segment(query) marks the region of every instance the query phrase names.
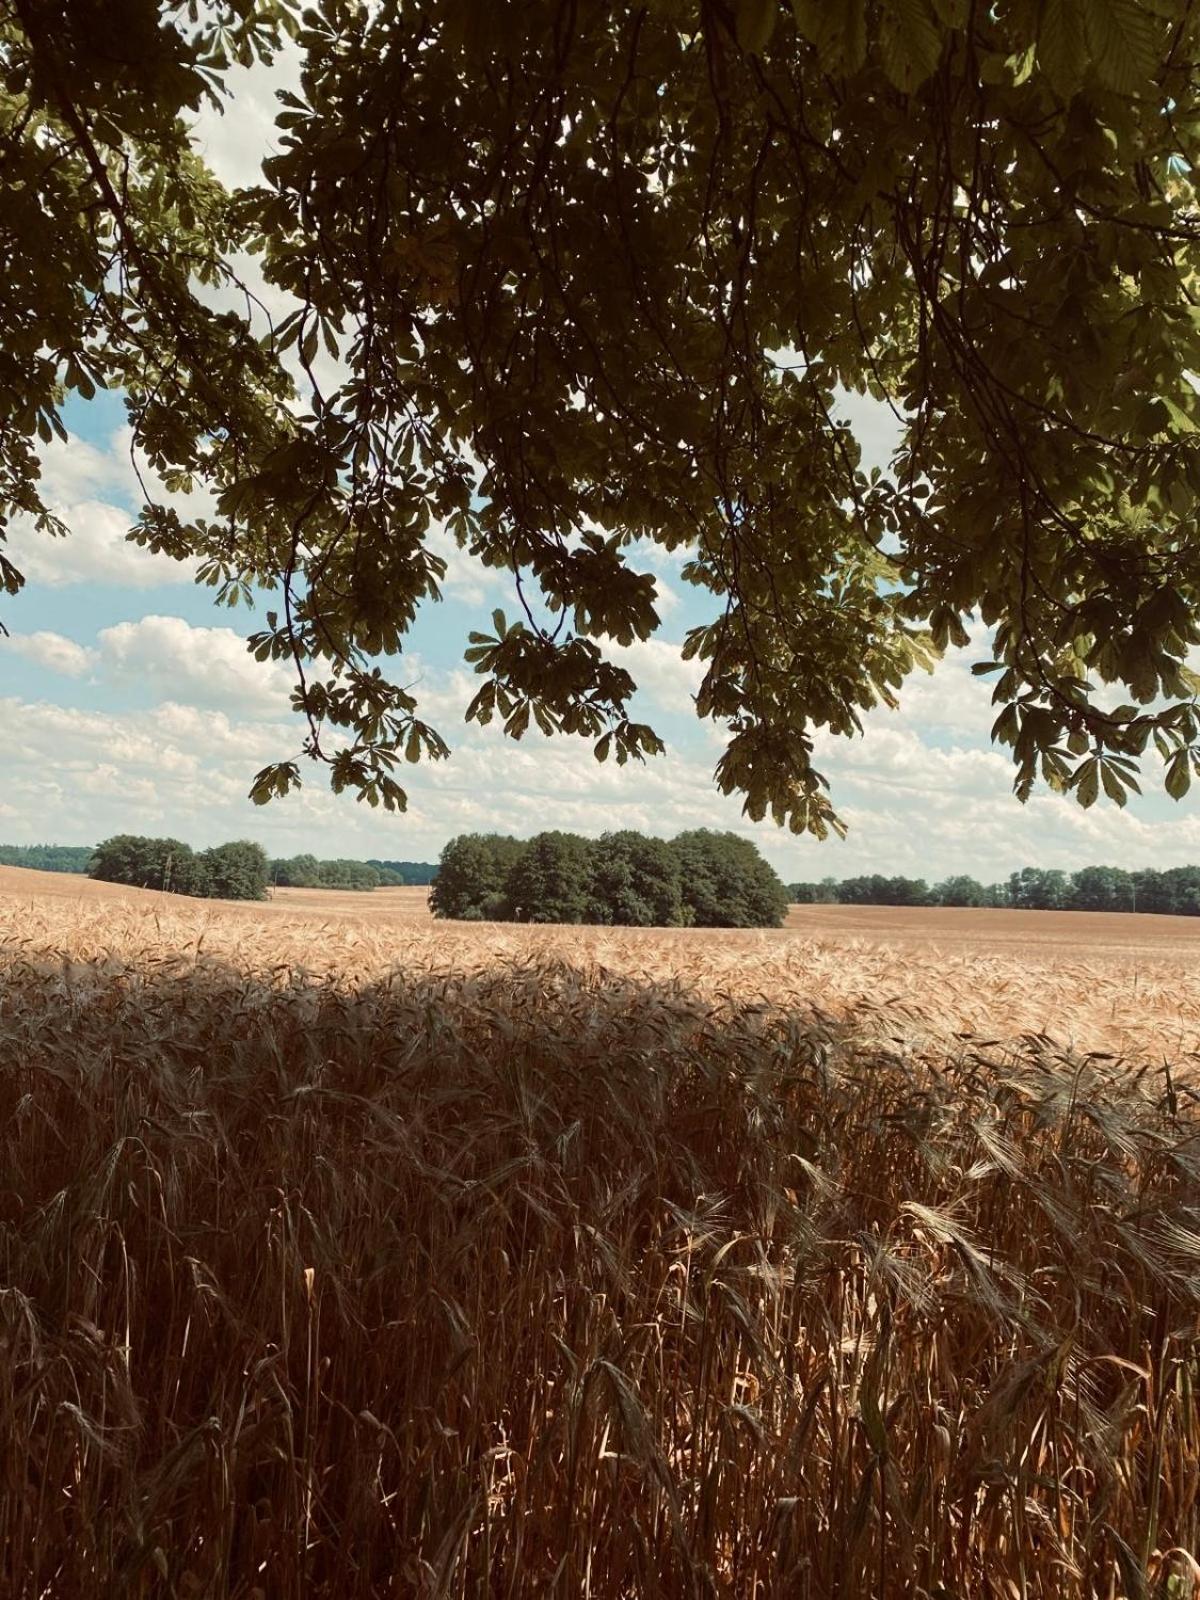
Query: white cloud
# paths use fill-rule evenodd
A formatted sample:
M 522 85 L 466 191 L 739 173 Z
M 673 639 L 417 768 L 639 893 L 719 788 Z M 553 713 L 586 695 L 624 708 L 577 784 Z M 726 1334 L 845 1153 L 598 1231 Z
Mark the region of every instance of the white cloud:
M 64 676 L 77 678 L 85 676 L 92 668 L 96 659 L 95 652 L 60 634 L 50 631 L 38 631 L 28 634 L 18 634 L 0 639 L 0 647 L 18 655 L 48 671 Z
M 24 518 L 14 520 L 8 546 L 11 559 L 28 580 L 55 588 L 76 584 L 103 584 L 138 590 L 193 581 L 195 565 L 151 553 L 125 540 L 133 519 L 129 513 L 110 503 L 88 500 L 52 507 L 71 531 L 63 540 L 38 533 Z
M 292 678 L 279 663 L 258 663 L 248 651 L 245 639 L 230 628 L 197 627 L 176 616 L 148 615 L 135 622 L 124 622 L 102 630 L 98 637 L 99 656 L 106 674 L 117 682 L 136 681 L 177 702 L 256 715 L 279 715 L 287 712 Z
M 528 733 L 520 743 L 458 721 L 476 681 L 469 672 L 436 673 L 413 660 L 424 710 L 456 746 L 451 760 L 404 770 L 411 806 L 406 816 L 386 817 L 329 792 L 323 769 L 303 767 L 304 790 L 265 808 L 252 807 L 245 796 L 253 774 L 268 761 L 295 754 L 299 741 L 297 719 L 279 714 L 278 683 L 263 689 L 247 671 L 261 673 L 231 630 L 192 628 L 177 618 L 149 618 L 102 634 L 97 669 L 140 676 L 166 698 L 147 711 L 97 713 L 46 703 L 0 700 L 0 736 L 5 746 L 5 825 L 14 837 L 89 842 L 119 830 L 169 832 L 201 845 L 240 835 L 259 838 L 275 855 L 311 848 L 319 853 L 433 859 L 449 835 L 472 828 L 527 834 L 554 826 L 593 834 L 623 826 L 667 836 L 688 827 L 732 828 L 755 840 L 787 880 L 881 870 L 938 878 L 961 870 L 992 880 L 1026 863 L 1074 867 L 1093 861 L 1164 865 L 1200 859 L 1200 816 L 1096 808 L 1086 813 L 1061 797 L 1041 794 L 1021 808 L 1010 794 L 1011 772 L 1003 755 L 974 747 L 932 748 L 910 727 L 873 728 L 867 739 L 823 744 L 820 757 L 852 832 L 848 841 L 820 844 L 745 821 L 737 799 L 720 796 L 712 782 L 713 751 L 700 746 L 639 765 L 597 764 L 587 742 Z
M 279 107 L 275 96 L 280 89 L 298 90 L 301 60 L 298 47 L 288 42 L 270 64 L 256 63 L 247 68 L 233 66 L 224 78 L 232 93 L 222 112 L 206 104 L 193 123 L 193 142 L 219 180 L 229 188 L 255 185 L 262 181 L 261 160 L 278 149 L 280 139 L 273 123 Z
M 681 645 L 654 638 L 627 646 L 605 643 L 601 647 L 614 663 L 628 671 L 646 697 L 660 709 L 692 715 L 694 711 L 692 700 L 704 675 L 704 664 L 696 659 L 686 661 L 681 658 Z
M 426 545 L 430 552 L 440 557 L 446 564 L 446 571 L 439 585 L 445 597 L 470 606 L 497 605 L 516 601 L 513 575 L 503 569 L 486 566 L 460 546 L 452 534 L 441 524 L 433 524 L 426 535 Z

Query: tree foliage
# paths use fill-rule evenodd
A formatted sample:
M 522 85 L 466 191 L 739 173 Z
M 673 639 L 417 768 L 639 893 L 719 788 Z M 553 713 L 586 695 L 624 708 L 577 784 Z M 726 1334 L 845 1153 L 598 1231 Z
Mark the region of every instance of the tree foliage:
M 110 882 L 204 898 L 261 900 L 265 898 L 268 879 L 268 860 L 261 846 L 249 841 L 236 841 L 196 852 L 180 840 L 124 834 L 110 837 L 96 846 L 88 868 L 90 877 Z
M 359 891 L 369 891 L 381 887 L 394 887 L 408 884 L 425 885 L 431 882 L 436 871 L 435 864 L 407 862 L 362 861 L 344 858 L 320 860 L 309 852 L 290 857 L 271 860 L 269 870 L 270 881 L 279 887 L 320 888 Z
M 93 846 L 77 846 L 46 844 L 28 846 L 0 845 L 0 865 L 22 867 L 45 871 L 86 874 L 93 851 Z
M 850 734 L 978 613 L 993 630 L 994 737 L 1012 751 L 1020 797 L 1041 780 L 1089 805 L 1102 793 L 1122 804 L 1152 744 L 1177 798 L 1200 767 L 1198 680 L 1187 665 L 1200 599 L 1197 264 L 1198 12 L 1185 0 L 1048 0 L 968 7 L 959 0 L 663 0 L 315 1 L 299 19 L 290 1 L 17 0 L 0 11 L 0 240 L 7 269 L 0 284 L 0 515 L 63 531 L 39 489 L 37 447 L 63 432 L 63 403 L 106 386 L 126 396 L 135 452 L 171 490 L 210 489 L 216 510 L 197 517 L 151 495 L 133 533 L 145 546 L 198 560 L 201 579 L 232 604 L 265 587 L 276 597 L 252 648 L 293 666 L 305 749 L 262 770 L 251 792 L 261 801 L 299 782 L 301 753 L 328 761 L 334 788 L 402 807 L 397 762 L 448 753 L 392 659 L 445 571 L 428 538 L 435 524 L 512 582 L 518 613 L 468 641 L 481 684 L 470 717 L 584 736 L 619 762 L 658 751 L 658 734 L 629 713 L 634 680 L 604 649 L 651 636 L 659 621 L 639 539 L 677 550 L 713 613 L 685 642 L 705 668 L 696 708 L 728 735 L 716 780 L 750 811 L 820 835 L 839 825 L 813 756 L 820 733 Z M 269 56 L 292 31 L 303 62 L 299 92 L 284 94 L 261 187 L 228 196 L 193 152 L 188 118 L 225 92 L 229 64 Z M 845 392 L 867 394 L 894 411 L 900 440 L 887 472 L 866 471 L 837 405 Z M 256 326 L 237 264 L 248 250 L 288 312 Z M 0 554 L 0 584 L 15 593 L 21 576 Z
M 585 837 L 564 831 L 552 830 L 537 834 L 523 846 L 506 879 L 505 895 L 514 917 L 522 922 L 579 923 L 594 920 L 595 899 L 590 892 L 593 866 L 592 846 Z
M 512 914 L 508 891 L 509 874 L 521 857 L 523 844 L 509 836 L 468 834 L 452 838 L 442 850 L 430 895 L 430 906 L 437 917 L 471 920 L 509 920 Z
M 1200 866 L 1129 870 L 1105 866 L 1088 866 L 1069 874 L 1061 870 L 1027 867 L 1011 874 L 1007 882 L 986 885 L 967 875 L 952 876 L 930 888 L 923 881 L 872 875 L 844 880 L 826 879 L 821 884 L 801 882 L 788 885 L 788 899 L 797 904 L 817 903 L 1012 907 L 1027 910 L 1068 910 L 1200 915 Z
M 777 877 L 752 843 L 734 834 L 698 830 L 667 841 L 629 830 L 607 833 L 594 840 L 555 829 L 522 841 L 500 835 L 460 835 L 445 846 L 429 902 L 436 916 L 459 919 L 650 926 L 779 926 L 786 912 L 787 896 Z
M 368 864 L 376 868 L 381 874 L 381 882 L 386 885 L 394 884 L 414 886 L 426 886 L 431 885 L 438 870 L 436 863 L 368 858 Z
M 591 847 L 588 921 L 629 926 L 677 926 L 691 920 L 683 890 L 679 852 L 667 841 L 628 829 L 604 834 Z

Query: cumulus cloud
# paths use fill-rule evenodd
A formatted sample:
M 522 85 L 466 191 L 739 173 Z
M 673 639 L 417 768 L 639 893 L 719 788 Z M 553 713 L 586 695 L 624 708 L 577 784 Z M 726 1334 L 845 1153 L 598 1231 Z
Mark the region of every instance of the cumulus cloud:
M 456 746 L 450 760 L 406 769 L 409 813 L 387 818 L 329 792 L 323 770 L 304 767 L 305 789 L 263 809 L 245 798 L 252 774 L 267 761 L 295 753 L 299 740 L 295 718 L 272 715 L 278 696 L 260 697 L 243 669 L 255 667 L 230 629 L 194 629 L 170 617 L 104 631 L 98 650 L 100 673 L 119 660 L 164 696 L 148 710 L 102 714 L 45 702 L 0 701 L 0 738 L 5 742 L 5 829 L 16 838 L 89 842 L 115 831 L 168 831 L 200 844 L 237 836 L 257 837 L 276 855 L 307 849 L 329 854 L 433 859 L 449 835 L 474 828 L 528 835 L 545 827 L 571 828 L 590 835 L 626 826 L 666 836 L 688 827 L 733 828 L 754 840 L 787 880 L 883 870 L 936 878 L 965 870 L 990 881 L 1028 862 L 1071 867 L 1094 861 L 1164 865 L 1200 859 L 1200 817 L 1145 808 L 1080 810 L 1062 797 L 1039 795 L 1021 808 L 1010 794 L 1011 773 L 1003 756 L 979 748 L 932 748 L 912 729 L 875 730 L 862 741 L 831 741 L 819 752 L 852 835 L 823 845 L 746 821 L 736 798 L 721 797 L 712 783 L 713 750 L 698 746 L 638 765 L 597 764 L 586 741 L 544 738 L 532 728 L 519 743 L 504 738 L 498 727 L 462 727 L 455 717 L 473 688 L 472 674 L 422 671 L 425 710 Z M 199 667 L 215 661 L 229 668 L 224 705 Z
M 487 567 L 460 546 L 451 533 L 442 524 L 433 524 L 426 537 L 427 548 L 446 563 L 446 572 L 439 583 L 443 596 L 466 605 L 477 606 L 501 604 L 515 594 L 513 575 L 502 569 Z
M 628 645 L 605 644 L 603 648 L 612 661 L 629 672 L 648 701 L 661 710 L 694 715 L 693 700 L 704 674 L 704 664 L 697 660 L 684 661 L 680 655 L 682 645 L 655 638 Z
M 0 648 L 17 655 L 50 672 L 77 679 L 84 676 L 95 666 L 96 652 L 81 645 L 71 639 L 52 631 L 36 631 L 29 634 L 16 634 L 0 640 Z
M 148 615 L 135 622 L 123 622 L 100 631 L 97 650 L 105 673 L 117 683 L 135 681 L 176 702 L 255 715 L 279 715 L 287 711 L 292 679 L 279 663 L 258 663 L 247 650 L 245 639 L 230 628 L 197 627 L 176 616 Z
M 12 560 L 30 581 L 56 588 L 76 584 L 110 585 L 127 589 L 140 590 L 194 581 L 194 563 L 176 561 L 164 555 L 156 555 L 127 541 L 126 534 L 133 520 L 129 512 L 113 504 L 94 499 L 71 502 L 52 501 L 53 509 L 71 531 L 66 538 L 53 538 L 37 532 L 25 518 L 15 519 L 7 546 Z
M 278 149 L 279 136 L 274 124 L 279 107 L 276 97 L 280 89 L 298 90 L 302 55 L 296 45 L 289 41 L 278 51 L 270 64 L 255 62 L 250 67 L 232 66 L 225 77 L 230 96 L 223 111 L 206 103 L 193 123 L 193 141 L 215 175 L 229 189 L 261 183 L 261 160 Z

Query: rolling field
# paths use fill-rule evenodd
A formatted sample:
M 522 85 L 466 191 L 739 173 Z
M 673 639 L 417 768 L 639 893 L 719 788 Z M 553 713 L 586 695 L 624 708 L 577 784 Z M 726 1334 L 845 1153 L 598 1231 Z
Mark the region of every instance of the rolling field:
M 777 934 L 434 925 L 417 890 L 358 895 L 288 890 L 263 907 L 194 902 L 0 868 L 0 1594 L 18 1596 L 682 1596 L 1176 1597 L 1200 1594 L 1200 1122 L 1192 1080 L 1200 1052 L 1200 924 L 1183 919 L 801 907 Z

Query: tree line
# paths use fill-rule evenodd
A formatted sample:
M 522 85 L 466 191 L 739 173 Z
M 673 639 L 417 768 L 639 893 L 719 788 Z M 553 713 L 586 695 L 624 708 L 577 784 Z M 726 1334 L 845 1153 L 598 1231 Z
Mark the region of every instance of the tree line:
M 429 901 L 436 916 L 453 919 L 644 926 L 779 927 L 787 913 L 788 895 L 777 875 L 751 842 L 733 833 L 700 829 L 683 832 L 670 841 L 628 830 L 605 833 L 595 840 L 564 831 L 545 831 L 526 841 L 499 834 L 464 834 L 450 840 L 443 851 Z
M 234 841 L 196 852 L 181 840 L 121 834 L 100 842 L 92 852 L 87 873 L 95 879 L 203 898 L 265 900 L 269 877 L 269 862 L 263 847 L 249 840 Z
M 0 845 L 0 866 L 11 866 L 51 872 L 85 874 L 93 854 L 92 846 L 74 846 L 50 844 L 39 844 L 30 846 Z
M 230 874 L 228 853 L 248 842 L 198 853 L 179 840 L 120 834 L 94 847 L 90 845 L 0 845 L 0 865 L 80 875 L 203 897 L 262 898 L 267 885 L 359 890 L 430 884 L 437 870 L 436 863 L 404 861 L 319 860 L 311 854 L 268 860 L 261 894 L 227 893 L 232 884 L 248 884 L 254 876 L 241 869 Z
M 969 875 L 955 875 L 931 886 L 925 879 L 873 874 L 838 880 L 831 877 L 818 882 L 796 882 L 787 887 L 791 901 L 802 904 L 825 903 L 914 906 L 1002 907 L 1032 910 L 1116 911 L 1200 916 L 1200 866 L 1132 870 L 1107 866 L 1088 866 L 1071 873 L 1058 869 L 1027 867 L 1012 873 L 1007 880 L 985 885 Z
M 436 864 L 404 861 L 386 861 L 372 858 L 366 861 L 347 859 L 318 860 L 314 855 L 305 853 L 289 858 L 271 860 L 270 875 L 272 884 L 279 887 L 320 888 L 367 891 L 382 887 L 427 886 L 432 882 L 437 870 Z
M 406 880 L 389 869 L 359 860 L 340 858 L 323 860 L 310 853 L 302 853 L 290 858 L 272 859 L 269 864 L 269 875 L 272 886 L 298 888 L 321 888 L 360 891 L 370 891 L 380 887 L 400 887 Z

